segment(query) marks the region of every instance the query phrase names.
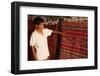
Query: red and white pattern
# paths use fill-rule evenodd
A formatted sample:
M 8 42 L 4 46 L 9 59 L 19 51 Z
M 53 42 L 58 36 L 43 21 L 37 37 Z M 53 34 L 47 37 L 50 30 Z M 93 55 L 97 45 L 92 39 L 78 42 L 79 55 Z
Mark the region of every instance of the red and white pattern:
M 88 30 L 87 25 L 87 23 L 85 22 L 62 22 L 62 23 L 61 27 L 62 31 L 66 33 L 66 39 L 62 37 L 61 41 L 60 50 L 60 59 L 70 59 L 83 58 L 87 58 L 88 56 L 88 50 L 86 49 L 88 49 L 87 45 L 88 45 L 87 41 L 88 33 L 87 28 Z

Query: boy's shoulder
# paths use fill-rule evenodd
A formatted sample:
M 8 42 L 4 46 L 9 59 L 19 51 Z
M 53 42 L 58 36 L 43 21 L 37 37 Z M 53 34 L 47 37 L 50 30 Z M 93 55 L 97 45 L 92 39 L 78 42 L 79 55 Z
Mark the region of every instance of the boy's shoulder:
M 43 31 L 48 31 L 49 29 L 48 28 L 44 28 Z

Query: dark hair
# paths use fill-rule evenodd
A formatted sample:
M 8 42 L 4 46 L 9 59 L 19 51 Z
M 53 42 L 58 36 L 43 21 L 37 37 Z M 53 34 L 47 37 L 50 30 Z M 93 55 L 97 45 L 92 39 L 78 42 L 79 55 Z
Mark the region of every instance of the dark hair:
M 45 21 L 40 17 L 38 17 L 34 18 L 34 22 L 33 20 L 34 25 L 38 25 L 43 22 Z

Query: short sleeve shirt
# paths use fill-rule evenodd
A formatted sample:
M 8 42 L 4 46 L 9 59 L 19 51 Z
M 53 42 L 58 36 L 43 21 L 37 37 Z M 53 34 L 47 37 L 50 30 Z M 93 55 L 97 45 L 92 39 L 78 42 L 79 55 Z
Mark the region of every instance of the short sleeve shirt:
M 45 28 L 43 30 L 43 35 L 37 32 L 37 30 L 33 31 L 33 32 L 30 39 L 30 46 L 35 46 L 37 59 L 40 60 L 42 60 L 47 59 L 50 54 L 49 53 L 48 45 L 47 41 L 47 37 L 51 35 L 52 34 L 52 30 Z

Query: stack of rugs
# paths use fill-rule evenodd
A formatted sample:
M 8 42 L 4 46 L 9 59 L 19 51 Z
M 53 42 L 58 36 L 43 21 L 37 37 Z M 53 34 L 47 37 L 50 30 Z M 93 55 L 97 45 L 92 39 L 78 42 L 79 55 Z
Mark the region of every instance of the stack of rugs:
M 65 32 L 66 34 L 66 38 L 61 37 L 63 38 L 61 38 L 60 53 L 60 57 L 58 58 L 63 59 L 72 59 L 83 58 L 87 58 L 88 56 L 88 46 L 87 48 L 88 44 L 88 39 L 87 41 L 88 37 L 88 27 L 87 22 L 67 22 L 63 21 L 61 25 L 61 31 Z

